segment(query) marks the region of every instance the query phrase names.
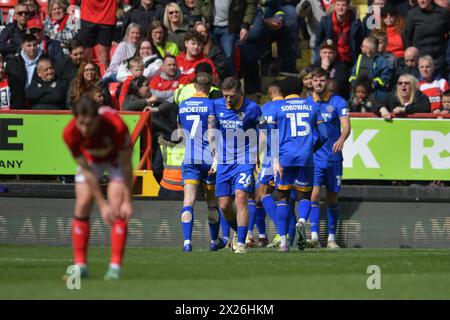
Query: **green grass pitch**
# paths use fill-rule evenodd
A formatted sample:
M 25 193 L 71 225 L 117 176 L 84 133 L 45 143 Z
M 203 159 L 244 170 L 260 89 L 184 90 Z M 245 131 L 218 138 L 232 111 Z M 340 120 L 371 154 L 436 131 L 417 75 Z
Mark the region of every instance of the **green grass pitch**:
M 116 282 L 104 282 L 103 276 L 108 264 L 109 248 L 93 247 L 89 248 L 89 261 L 90 279 L 81 281 L 81 290 L 68 290 L 62 276 L 72 259 L 72 252 L 70 247 L 4 246 L 0 247 L 0 299 L 212 299 L 404 299 L 450 299 L 450 250 L 414 249 L 345 249 L 330 251 L 326 249 L 299 251 L 295 248 L 288 254 L 279 253 L 272 249 L 254 249 L 245 254 L 239 255 L 226 250 L 210 252 L 196 246 L 192 253 L 183 253 L 180 248 L 127 248 L 123 278 Z M 369 265 L 378 265 L 381 270 L 381 289 L 368 290 L 367 285 L 367 269 Z

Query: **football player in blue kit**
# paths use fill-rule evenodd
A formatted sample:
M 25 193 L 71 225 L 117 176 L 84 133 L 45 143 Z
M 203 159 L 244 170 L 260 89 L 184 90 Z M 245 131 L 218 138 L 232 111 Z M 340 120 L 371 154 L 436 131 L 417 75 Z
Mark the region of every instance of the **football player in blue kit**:
M 326 186 L 328 226 L 328 235 L 327 248 L 334 249 L 339 248 L 335 238 L 338 216 L 338 194 L 341 186 L 343 167 L 342 163 L 343 159 L 342 152 L 344 144 L 350 133 L 351 129 L 349 116 L 346 101 L 341 97 L 330 92 L 327 88 L 329 79 L 329 75 L 326 71 L 319 69 L 313 72 L 313 95 L 309 98 L 311 103 L 315 105 L 319 110 L 326 126 L 329 138 L 325 144 L 318 150 L 314 154 L 314 186 L 312 191 L 311 200 L 310 222 L 311 224 L 311 241 L 309 241 L 309 247 L 317 248 L 321 246 L 318 239 L 320 216 L 320 209 L 319 205 L 320 197 L 320 189 L 322 185 Z M 301 233 L 305 226 L 306 217 L 300 216 L 297 226 L 297 230 Z
M 197 194 L 198 186 L 202 181 L 208 208 L 208 220 L 211 237 L 210 251 L 216 251 L 225 247 L 226 243 L 218 237 L 220 224 L 220 212 L 217 205 L 217 200 L 215 196 L 214 183 L 214 176 L 210 171 L 213 162 L 213 158 L 207 138 L 208 121 L 208 117 L 213 107 L 213 101 L 207 97 L 212 83 L 212 77 L 209 73 L 201 72 L 195 75 L 194 84 L 197 92 L 192 97 L 185 100 L 180 104 L 178 112 L 178 120 L 182 128 L 185 147 L 185 153 L 182 168 L 182 174 L 184 194 L 183 207 L 181 211 L 181 217 L 184 240 L 183 251 L 188 252 L 192 251 L 192 245 L 191 240 L 194 217 L 194 205 Z
M 287 95 L 280 106 L 274 112 L 272 121 L 268 122 L 274 134 L 278 135 L 278 149 L 271 152 L 275 182 L 277 206 L 276 212 L 277 224 L 277 230 L 280 235 L 280 252 L 288 252 L 290 246 L 287 239 L 290 217 L 289 205 L 290 189 L 295 188 L 297 192 L 297 198 L 298 202 L 297 212 L 308 212 L 310 208 L 310 192 L 312 188 L 314 168 L 313 159 L 313 153 L 327 141 L 327 131 L 318 109 L 307 100 L 298 96 L 298 81 L 291 81 L 284 84 L 284 89 Z M 300 250 L 304 250 L 306 243 L 306 235 L 299 235 Z
M 213 133 L 210 137 L 210 142 L 213 149 L 213 153 L 218 162 L 216 176 L 216 194 L 218 198 L 219 206 L 230 225 L 237 232 L 237 247 L 232 246 L 233 251 L 237 253 L 246 253 L 245 243 L 248 227 L 248 204 L 249 194 L 254 191 L 254 171 L 257 160 L 258 142 L 257 128 L 269 130 L 267 124 L 259 106 L 254 102 L 244 97 L 241 88 L 241 82 L 236 77 L 229 77 L 223 81 L 222 86 L 223 98 L 214 100 L 214 107 L 211 111 L 209 119 L 209 127 Z M 236 205 L 236 211 L 233 207 L 233 199 Z
M 263 208 L 263 213 L 267 213 L 276 227 L 276 220 L 275 216 L 276 212 L 276 206 L 275 201 L 272 195 L 275 186 L 273 172 L 271 157 L 271 150 L 270 146 L 273 141 L 263 131 L 260 137 L 260 145 L 265 146 L 265 150 L 261 150 L 260 155 L 263 151 L 264 157 L 259 174 L 257 179 L 255 197 L 255 204 L 257 205 L 261 204 Z M 271 122 L 273 119 L 273 111 L 280 107 L 280 103 L 284 98 L 281 91 L 282 81 L 276 80 L 268 85 L 268 95 L 271 100 L 262 106 L 262 112 L 267 122 Z M 255 221 L 265 219 L 265 216 L 259 217 L 258 207 L 255 214 Z M 271 246 L 276 246 L 277 239 L 280 239 L 278 233 Z M 261 240 L 261 246 L 265 246 L 268 244 L 264 244 Z M 252 216 L 250 211 L 250 217 Z M 260 221 L 259 224 L 263 224 Z

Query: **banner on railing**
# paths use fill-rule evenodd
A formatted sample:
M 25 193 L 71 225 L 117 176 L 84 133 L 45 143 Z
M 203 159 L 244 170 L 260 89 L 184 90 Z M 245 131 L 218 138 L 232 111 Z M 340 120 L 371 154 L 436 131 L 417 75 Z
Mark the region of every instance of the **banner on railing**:
M 377 118 L 351 118 L 352 131 L 344 147 L 344 170 L 343 179 L 430 180 L 441 180 L 446 181 L 450 180 L 450 119 L 396 119 L 389 121 Z
M 72 118 L 72 114 L 22 114 L 16 113 L 12 114 L 4 113 L 0 113 L 0 174 L 9 175 L 14 174 L 49 175 L 71 175 L 75 173 L 76 165 L 68 149 L 63 141 L 62 136 L 63 131 L 68 122 Z M 139 119 L 139 114 L 134 115 L 128 114 L 126 115 L 121 115 L 128 127 L 131 134 Z M 139 162 L 139 140 L 134 147 L 132 161 L 134 168 Z

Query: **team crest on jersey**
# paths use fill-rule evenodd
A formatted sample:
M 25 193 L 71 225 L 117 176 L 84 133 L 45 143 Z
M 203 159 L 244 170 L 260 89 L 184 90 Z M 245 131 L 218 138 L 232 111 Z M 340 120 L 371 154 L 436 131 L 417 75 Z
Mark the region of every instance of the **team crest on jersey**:
M 245 116 L 246 115 L 242 112 L 239 112 L 237 115 L 239 120 L 243 120 Z
M 329 105 L 326 107 L 327 112 L 331 113 L 331 112 L 335 111 L 334 110 L 333 106 Z
M 219 115 L 219 117 L 224 117 L 224 113 L 220 112 Z
M 172 87 L 174 88 L 178 88 L 179 84 L 178 81 L 174 81 L 176 82 L 173 82 Z

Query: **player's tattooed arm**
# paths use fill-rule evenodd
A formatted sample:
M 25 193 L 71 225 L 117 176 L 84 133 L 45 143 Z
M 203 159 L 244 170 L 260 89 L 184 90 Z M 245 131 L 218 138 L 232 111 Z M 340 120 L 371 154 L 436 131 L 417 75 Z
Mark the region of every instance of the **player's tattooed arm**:
M 208 118 L 208 133 L 207 135 L 209 144 L 213 158 L 213 163 L 209 172 L 210 175 L 215 174 L 217 167 L 218 160 L 216 150 L 215 132 L 216 126 L 216 119 L 214 116 L 210 115 Z

